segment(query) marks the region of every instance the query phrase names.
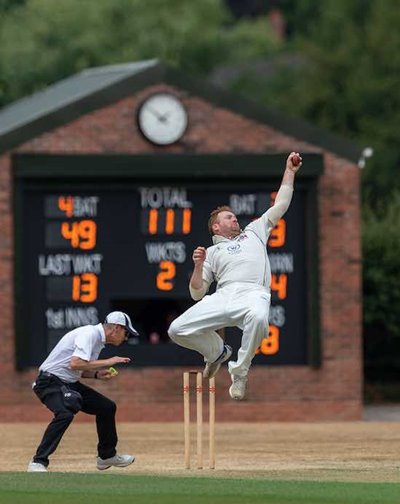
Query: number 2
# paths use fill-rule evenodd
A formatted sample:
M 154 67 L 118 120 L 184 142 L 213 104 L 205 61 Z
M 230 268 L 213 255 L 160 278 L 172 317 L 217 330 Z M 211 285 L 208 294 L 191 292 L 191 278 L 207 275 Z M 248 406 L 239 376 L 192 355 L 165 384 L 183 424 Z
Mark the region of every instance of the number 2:
M 159 265 L 161 271 L 157 274 L 156 283 L 158 289 L 164 291 L 169 291 L 173 289 L 174 285 L 173 280 L 176 274 L 176 267 L 174 262 L 170 261 L 161 261 Z

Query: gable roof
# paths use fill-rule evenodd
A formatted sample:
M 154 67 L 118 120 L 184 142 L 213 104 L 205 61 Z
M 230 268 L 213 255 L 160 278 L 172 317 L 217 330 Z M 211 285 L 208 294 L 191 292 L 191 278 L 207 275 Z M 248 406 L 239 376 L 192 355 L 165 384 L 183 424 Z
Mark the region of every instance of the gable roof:
M 362 148 L 354 142 L 316 127 L 305 121 L 291 117 L 240 97 L 230 92 L 211 84 L 201 78 L 190 76 L 155 59 L 149 60 L 87 69 L 46 88 L 41 91 L 17 101 L 0 110 L 0 153 L 10 150 L 27 141 L 45 132 L 68 123 L 87 113 L 111 104 L 148 86 L 161 83 L 170 84 L 185 90 L 212 103 L 274 128 L 284 133 L 329 151 L 354 162 L 358 162 L 362 154 Z

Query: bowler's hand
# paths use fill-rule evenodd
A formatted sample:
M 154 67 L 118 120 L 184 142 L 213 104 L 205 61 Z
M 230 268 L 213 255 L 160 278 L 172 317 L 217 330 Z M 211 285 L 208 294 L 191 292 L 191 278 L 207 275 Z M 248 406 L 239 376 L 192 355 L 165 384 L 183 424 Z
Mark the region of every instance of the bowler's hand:
M 198 247 L 194 250 L 193 255 L 193 261 L 195 265 L 202 265 L 204 262 L 206 258 L 206 249 L 203 247 Z
M 302 159 L 299 153 L 297 152 L 291 152 L 287 159 L 286 166 L 286 168 L 290 170 L 295 173 L 299 170 L 302 164 Z

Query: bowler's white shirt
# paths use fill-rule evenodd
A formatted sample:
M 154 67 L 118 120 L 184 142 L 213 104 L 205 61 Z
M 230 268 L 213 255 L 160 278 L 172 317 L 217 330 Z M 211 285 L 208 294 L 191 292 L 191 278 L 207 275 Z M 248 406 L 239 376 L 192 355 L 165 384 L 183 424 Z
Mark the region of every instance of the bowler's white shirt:
M 97 360 L 99 355 L 105 344 L 105 332 L 102 324 L 84 326 L 74 329 L 63 336 L 39 368 L 40 371 L 45 371 L 55 375 L 65 382 L 73 383 L 79 380 L 83 371 L 73 370 L 70 367 L 70 359 L 75 356 L 87 361 Z
M 293 187 L 288 185 L 281 185 L 276 197 L 274 205 L 270 208 L 259 218 L 250 223 L 239 235 L 231 239 L 217 235 L 213 236 L 214 245 L 207 248 L 206 259 L 203 265 L 202 278 L 205 292 L 213 281 L 217 281 L 217 289 L 222 288 L 232 283 L 249 283 L 262 286 L 269 290 L 271 281 L 271 271 L 266 246 L 269 235 L 278 221 L 286 211 L 291 201 L 293 193 Z

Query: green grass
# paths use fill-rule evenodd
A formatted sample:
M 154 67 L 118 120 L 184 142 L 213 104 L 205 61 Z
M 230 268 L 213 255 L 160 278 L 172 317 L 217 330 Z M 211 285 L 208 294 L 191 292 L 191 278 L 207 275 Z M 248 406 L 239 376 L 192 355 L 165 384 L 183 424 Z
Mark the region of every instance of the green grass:
M 56 473 L 50 474 L 0 473 L 0 502 L 6 504 L 26 503 L 31 504 L 92 504 L 184 504 L 311 504 L 392 504 L 400 502 L 400 483 L 379 483 L 291 481 L 278 480 L 274 481 L 258 479 L 230 479 L 198 477 L 168 477 L 112 474 L 99 474 Z

